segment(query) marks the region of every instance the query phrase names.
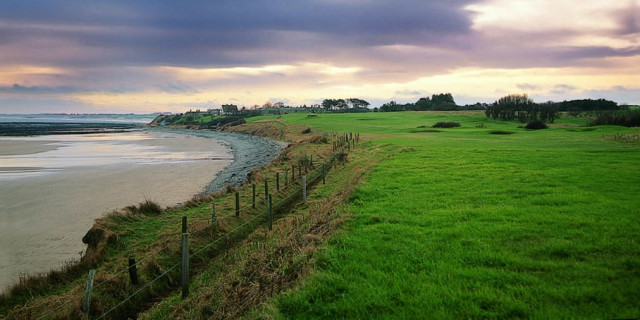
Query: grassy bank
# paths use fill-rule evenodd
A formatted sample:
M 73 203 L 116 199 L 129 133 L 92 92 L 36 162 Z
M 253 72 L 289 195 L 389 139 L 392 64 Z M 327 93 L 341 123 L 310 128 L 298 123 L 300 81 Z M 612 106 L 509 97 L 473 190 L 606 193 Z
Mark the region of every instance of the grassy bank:
M 138 206 L 130 206 L 97 220 L 87 238 L 89 245 L 88 253 L 81 262 L 44 276 L 29 277 L 0 297 L 0 317 L 27 319 L 43 316 L 47 318 L 77 318 L 82 316 L 81 311 L 82 300 L 88 269 L 96 269 L 89 318 L 104 316 L 115 319 L 132 317 L 180 289 L 180 229 L 182 216 L 187 216 L 190 236 L 190 248 L 194 256 L 191 261 L 191 274 L 195 276 L 211 263 L 221 258 L 222 253 L 235 247 L 267 221 L 265 215 L 266 205 L 263 186 L 266 178 L 273 198 L 275 210 L 285 210 L 296 206 L 299 201 L 300 174 L 296 172 L 295 183 L 290 169 L 293 164 L 298 171 L 301 161 L 304 166 L 301 171 L 317 177 L 321 164 L 331 162 L 333 152 L 330 138 L 316 134 L 300 134 L 303 129 L 292 125 L 288 132 L 278 131 L 291 145 L 271 164 L 263 168 L 258 168 L 250 173 L 245 184 L 239 188 L 229 188 L 215 195 L 195 198 L 181 206 L 161 210 L 146 202 Z M 129 283 L 127 268 L 129 256 L 136 258 L 140 284 Z M 215 202 L 217 219 L 215 231 L 211 225 L 211 202 Z M 248 129 L 254 130 L 254 134 L 269 136 L 269 131 L 248 126 L 237 130 Z M 241 206 L 240 213 L 236 216 L 235 197 L 236 191 Z M 255 209 L 252 204 L 253 184 L 257 187 Z M 286 189 L 284 169 L 289 169 L 288 176 L 289 185 Z M 279 174 L 280 190 L 276 190 L 276 174 Z M 312 155 L 314 159 L 314 166 L 309 162 Z
M 157 287 L 108 317 L 136 316 L 143 319 L 204 318 L 448 318 L 627 318 L 640 316 L 640 226 L 637 222 L 640 215 L 640 147 L 635 129 L 610 126 L 584 127 L 588 118 L 560 118 L 546 130 L 526 130 L 514 122 L 490 121 L 478 112 L 407 112 L 395 113 L 292 115 L 250 118 L 235 130 L 294 142 L 273 165 L 255 172 L 249 179 L 260 187 L 265 177 L 273 188 L 273 177 L 312 154 L 317 162 L 327 160 L 333 148 L 320 132 L 359 132 L 362 142 L 327 176 L 327 184 L 318 184 L 305 204 L 298 202 L 279 208 L 272 232 L 262 223 L 251 224 L 246 230 L 195 259 L 191 295 L 184 300 L 180 298 L 178 273 L 173 273 Z M 129 214 L 111 216 L 100 223 L 117 238 L 105 246 L 106 250 L 100 261 L 98 303 L 92 307 L 96 316 L 139 288 L 128 283 L 125 275 L 118 275 L 129 255 L 144 257 L 142 283 L 147 284 L 158 274 L 166 271 L 179 257 L 179 222 L 182 215 L 188 215 L 194 240 L 193 251 L 211 242 L 209 198 L 164 211 L 159 215 Z M 79 313 L 84 277 L 24 295 L 25 308 L 13 303 L 10 316 L 27 318 L 33 313 L 57 307 L 70 299 L 71 307 L 50 316 L 62 318 Z M 247 210 L 235 220 L 233 192 L 215 198 L 222 219 L 219 232 L 231 231 L 253 219 L 260 211 Z M 250 202 L 251 184 L 239 190 L 242 204 Z M 432 128 L 437 123 L 460 123 L 452 128 Z
M 354 130 L 361 133 L 375 144 L 396 146 L 389 159 L 375 166 L 370 176 L 352 197 L 347 209 L 354 217 L 328 244 L 320 254 L 310 277 L 294 290 L 279 295 L 255 314 L 284 318 L 531 318 L 616 318 L 637 317 L 640 313 L 640 246 L 640 227 L 638 223 L 640 202 L 640 149 L 638 144 L 616 142 L 612 136 L 634 132 L 626 128 L 603 126 L 592 128 L 578 127 L 582 119 L 559 119 L 552 129 L 533 131 L 517 128 L 518 124 L 488 121 L 482 115 L 446 113 L 385 113 L 377 114 L 306 117 L 295 114 L 284 119 L 289 122 L 334 131 Z M 454 121 L 463 124 L 460 128 L 433 130 L 421 129 L 442 121 Z M 508 135 L 493 135 L 492 130 L 513 133 Z

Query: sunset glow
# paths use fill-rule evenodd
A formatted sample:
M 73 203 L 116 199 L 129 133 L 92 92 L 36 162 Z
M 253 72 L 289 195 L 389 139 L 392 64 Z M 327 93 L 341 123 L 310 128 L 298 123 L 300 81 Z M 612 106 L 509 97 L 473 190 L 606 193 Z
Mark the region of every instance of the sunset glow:
M 360 97 L 377 106 L 388 101 L 411 102 L 434 93 L 451 92 L 458 103 L 491 102 L 505 94 L 527 92 L 537 101 L 583 98 L 607 98 L 621 103 L 640 104 L 640 7 L 637 0 L 609 1 L 519 1 L 501 0 L 479 1 L 321 1 L 253 1 L 243 4 L 236 1 L 196 2 L 113 1 L 97 3 L 70 1 L 53 2 L 40 0 L 28 2 L 10 0 L 0 3 L 0 113 L 75 112 L 146 112 L 163 111 L 182 112 L 191 108 L 219 108 L 221 104 L 232 103 L 244 106 L 280 101 L 290 105 L 315 104 L 326 98 Z

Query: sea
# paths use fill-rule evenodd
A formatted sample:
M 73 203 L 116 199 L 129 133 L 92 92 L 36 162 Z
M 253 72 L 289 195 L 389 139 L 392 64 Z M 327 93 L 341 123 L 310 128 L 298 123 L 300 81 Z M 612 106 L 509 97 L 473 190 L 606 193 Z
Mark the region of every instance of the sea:
M 142 126 L 152 120 L 154 116 L 123 115 L 0 115 L 0 244 L 0 291 L 18 282 L 21 277 L 43 273 L 79 259 L 86 248 L 81 239 L 93 224 L 94 220 L 111 211 L 149 199 L 166 206 L 177 205 L 202 191 L 233 158 L 229 148 L 217 140 L 148 129 Z

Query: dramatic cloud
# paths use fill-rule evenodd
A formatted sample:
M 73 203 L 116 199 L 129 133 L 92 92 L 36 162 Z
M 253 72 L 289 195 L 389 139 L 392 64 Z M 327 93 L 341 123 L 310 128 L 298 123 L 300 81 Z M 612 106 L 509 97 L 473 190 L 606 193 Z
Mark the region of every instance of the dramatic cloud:
M 358 96 L 375 101 L 396 98 L 408 99 L 442 91 L 485 101 L 505 92 L 528 91 L 535 95 L 552 97 L 559 93 L 558 84 L 574 87 L 571 93 L 616 92 L 608 89 L 617 86 L 632 88 L 640 50 L 639 18 L 637 0 L 602 2 L 540 0 L 532 1 L 493 0 L 289 0 L 151 1 L 5 0 L 0 3 L 0 99 L 0 112 L 19 112 L 24 105 L 15 99 L 44 103 L 50 99 L 52 106 L 67 106 L 62 101 L 73 101 L 74 108 L 83 104 L 88 108 L 104 108 L 140 111 L 170 109 L 177 112 L 194 105 L 232 101 L 246 105 L 261 104 L 276 96 L 295 104 L 309 103 L 325 97 Z M 587 69 L 587 75 L 580 73 L 577 68 Z

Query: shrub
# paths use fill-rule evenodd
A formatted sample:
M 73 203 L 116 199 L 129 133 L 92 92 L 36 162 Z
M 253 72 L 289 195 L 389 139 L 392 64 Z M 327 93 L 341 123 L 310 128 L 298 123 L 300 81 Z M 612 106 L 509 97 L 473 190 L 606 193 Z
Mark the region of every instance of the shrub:
M 300 133 L 304 134 L 308 134 L 312 132 L 311 128 L 307 128 L 305 129 Z
M 431 127 L 436 128 L 449 128 L 460 127 L 461 125 L 460 123 L 454 122 L 438 122 Z
M 326 144 L 330 142 L 329 136 L 326 134 L 321 134 L 323 135 L 318 135 L 314 137 L 310 140 L 311 143 L 318 144 Z
M 540 120 L 535 120 L 530 122 L 524 127 L 527 129 L 533 130 L 546 129 L 548 128 L 547 124 Z
M 156 216 L 161 214 L 162 210 L 161 206 L 157 203 L 146 198 L 145 202 L 140 203 L 137 212 L 148 216 Z
M 494 130 L 489 132 L 490 134 L 501 135 L 507 135 L 514 134 L 514 132 L 498 130 Z
M 346 163 L 348 160 L 348 154 L 342 150 L 336 155 L 336 159 L 338 163 Z

